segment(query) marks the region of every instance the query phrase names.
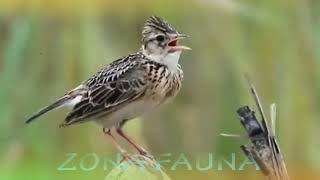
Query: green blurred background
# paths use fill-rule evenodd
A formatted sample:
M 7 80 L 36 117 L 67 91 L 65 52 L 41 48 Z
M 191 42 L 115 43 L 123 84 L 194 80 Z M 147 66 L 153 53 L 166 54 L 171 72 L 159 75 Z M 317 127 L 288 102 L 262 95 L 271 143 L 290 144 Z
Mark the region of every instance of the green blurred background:
M 195 0 L 189 1 L 149 0 L 135 1 L 95 0 L 88 1 L 80 0 L 0 0 L 0 175 L 0 179 L 98 179 L 103 179 L 109 171 L 103 171 L 101 162 L 95 170 L 88 172 L 81 171 L 78 165 L 87 153 L 97 153 L 101 161 L 106 157 L 113 157 L 116 151 L 99 127 L 92 123 L 63 128 L 58 128 L 68 110 L 59 110 L 49 114 L 30 126 L 24 125 L 24 120 L 35 111 L 50 102 L 89 77 L 106 64 L 140 48 L 140 34 L 143 23 L 149 16 L 154 14 L 164 17 L 180 31 L 193 37 L 183 42 L 194 50 L 182 54 L 181 62 L 185 75 L 185 81 L 181 92 L 173 103 L 154 113 L 139 120 L 129 122 L 126 127 L 127 132 L 157 157 L 164 153 L 172 153 L 172 162 L 176 160 L 181 153 L 185 153 L 193 166 L 196 159 L 200 157 L 205 161 L 208 153 L 214 153 L 214 158 L 229 157 L 230 153 L 237 153 L 237 159 L 243 159 L 239 146 L 247 142 L 245 139 L 232 139 L 219 136 L 222 132 L 245 134 L 235 112 L 242 105 L 254 105 L 242 74 L 247 73 L 255 83 L 260 94 L 266 111 L 270 103 L 276 102 L 278 106 L 277 135 L 292 179 L 320 179 L 320 118 L 320 1 L 314 0 Z M 228 168 L 224 171 L 217 171 L 215 167 L 209 171 L 188 170 L 184 165 L 176 171 L 167 170 L 172 179 L 257 179 L 263 177 L 258 172 L 249 167 L 244 171 L 232 171 Z M 57 167 L 67 159 L 66 153 L 78 153 L 72 164 L 79 168 L 75 171 L 58 171 Z M 125 145 L 132 152 L 131 146 Z

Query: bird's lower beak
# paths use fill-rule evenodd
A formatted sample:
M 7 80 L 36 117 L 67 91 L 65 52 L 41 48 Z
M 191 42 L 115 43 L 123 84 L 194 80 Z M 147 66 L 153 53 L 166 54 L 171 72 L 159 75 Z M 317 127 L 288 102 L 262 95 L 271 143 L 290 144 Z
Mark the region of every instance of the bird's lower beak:
M 171 47 L 170 51 L 171 50 L 173 51 L 186 50 L 191 50 L 191 48 L 186 46 L 180 45 L 178 46 Z
M 179 34 L 177 35 L 168 43 L 168 47 L 170 47 L 170 51 L 178 51 L 187 50 L 191 50 L 191 48 L 186 46 L 180 45 L 178 43 L 179 40 L 182 39 L 189 37 L 191 37 L 185 34 Z

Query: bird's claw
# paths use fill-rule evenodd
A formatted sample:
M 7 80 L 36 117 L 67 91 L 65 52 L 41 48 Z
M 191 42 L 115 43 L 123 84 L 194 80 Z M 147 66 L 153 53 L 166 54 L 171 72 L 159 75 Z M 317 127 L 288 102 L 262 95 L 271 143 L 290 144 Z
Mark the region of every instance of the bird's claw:
M 124 151 L 121 152 L 122 160 L 121 158 L 120 163 L 121 163 L 125 161 L 132 161 L 133 160 L 131 156 L 128 152 Z

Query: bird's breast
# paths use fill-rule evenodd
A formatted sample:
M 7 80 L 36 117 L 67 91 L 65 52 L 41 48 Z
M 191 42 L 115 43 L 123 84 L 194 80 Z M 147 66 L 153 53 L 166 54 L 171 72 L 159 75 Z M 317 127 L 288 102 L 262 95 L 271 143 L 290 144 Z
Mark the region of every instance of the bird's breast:
M 153 75 L 152 79 L 150 83 L 151 84 L 150 89 L 150 93 L 151 99 L 158 102 L 160 104 L 167 102 L 173 99 L 178 93 L 180 91 L 183 80 L 183 73 L 182 71 L 179 67 L 176 72 L 172 72 L 168 69 L 163 70 L 165 71 L 161 76 L 161 73 L 157 75 Z

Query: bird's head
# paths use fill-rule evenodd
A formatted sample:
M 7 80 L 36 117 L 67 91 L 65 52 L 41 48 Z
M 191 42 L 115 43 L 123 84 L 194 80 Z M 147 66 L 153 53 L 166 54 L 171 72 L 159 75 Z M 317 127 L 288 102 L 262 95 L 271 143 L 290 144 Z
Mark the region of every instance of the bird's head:
M 186 46 L 179 45 L 178 41 L 189 36 L 180 33 L 170 25 L 163 19 L 159 17 L 155 16 L 151 16 L 145 23 L 143 28 L 142 35 L 142 43 L 143 43 L 142 47 L 143 53 L 153 60 L 160 61 L 169 55 L 178 54 L 180 55 L 183 50 L 190 50 L 190 48 Z

